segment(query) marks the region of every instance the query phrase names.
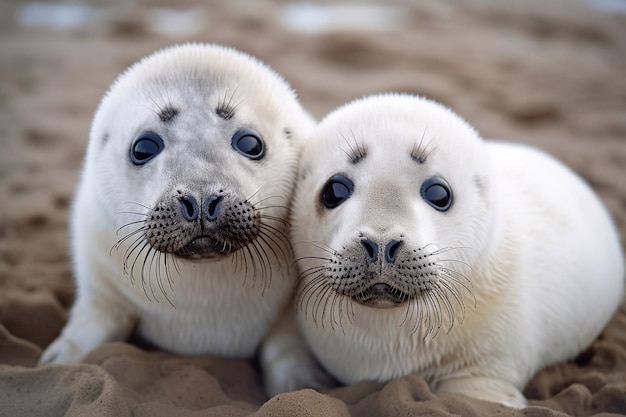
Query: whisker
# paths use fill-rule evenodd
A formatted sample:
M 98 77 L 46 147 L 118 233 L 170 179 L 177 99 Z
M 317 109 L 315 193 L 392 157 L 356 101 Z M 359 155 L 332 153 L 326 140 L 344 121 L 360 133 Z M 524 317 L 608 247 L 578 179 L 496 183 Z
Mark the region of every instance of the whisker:
M 285 226 L 290 226 L 290 222 L 287 220 L 280 217 L 269 215 L 268 215 L 263 214 L 258 217 L 262 220 L 260 221 L 267 220 L 268 220 L 276 222 L 284 225 Z M 259 211 L 263 209 L 261 209 L 256 210 Z
M 449 268 L 446 267 L 440 264 L 436 267 L 440 270 L 445 272 L 450 275 L 450 278 L 453 279 L 457 282 L 461 283 L 465 283 L 469 286 L 472 287 L 473 285 L 470 279 L 464 274 L 456 270 Z
M 249 247 L 250 246 L 246 246 L 244 247 L 250 256 L 250 259 L 252 263 L 252 275 L 253 287 L 254 287 L 258 275 L 256 262 L 254 262 L 254 256 L 252 252 Z M 244 280 L 244 285 L 247 279 L 247 274 Z
M 151 215 L 148 213 L 137 212 L 129 211 L 119 211 L 115 213 L 115 215 L 126 214 L 128 214 L 140 216 L 148 217 Z
M 136 221 L 128 223 L 122 226 L 116 230 L 116 237 L 122 229 L 128 227 L 132 225 L 138 224 L 145 223 L 145 220 L 138 220 L 140 221 Z M 141 228 L 134 231 L 136 232 L 139 230 L 145 230 L 145 228 Z
M 471 296 L 473 300 L 474 308 L 476 307 L 477 300 L 471 288 L 467 286 L 464 282 L 456 278 L 455 274 L 460 276 L 466 280 L 471 287 L 472 285 L 469 279 L 462 274 L 458 273 L 457 271 L 451 270 L 447 268 L 439 266 L 439 268 L 442 272 L 442 276 L 449 280 L 453 283 L 458 285 L 464 289 Z
M 319 275 L 312 280 L 304 289 L 300 296 L 299 305 L 301 309 L 304 308 L 305 318 L 308 319 L 309 308 L 309 304 L 312 297 L 318 292 L 320 287 L 325 287 L 325 280 L 323 276 Z
M 448 252 L 458 250 L 470 250 L 474 251 L 475 249 L 471 247 L 463 246 L 449 246 L 445 247 L 439 248 L 432 252 L 430 252 L 430 255 L 437 255 Z M 426 247 L 432 245 L 430 244 L 425 246 L 421 249 L 426 249 Z
M 282 245 L 278 244 L 272 237 L 264 234 L 259 234 L 258 238 L 260 242 L 264 243 L 273 255 L 274 259 L 276 259 L 278 263 L 279 270 L 285 267 L 288 269 L 290 268 L 288 260 L 292 257 L 283 249 Z M 278 252 L 274 249 L 278 247 Z M 291 251 L 288 252 L 291 253 Z
M 323 296 L 324 298 L 324 305 L 322 313 L 322 324 L 325 320 L 325 316 L 330 315 L 330 321 L 331 329 L 335 332 L 335 325 L 334 325 L 336 321 L 334 311 L 334 307 L 337 293 L 329 286 L 327 286 Z M 330 312 L 328 311 L 329 301 L 331 306 Z
M 153 211 L 155 208 L 156 207 L 152 207 L 133 201 L 125 201 L 122 203 L 127 204 L 134 204 L 146 209 L 149 211 Z
M 286 260 L 289 256 L 284 252 L 283 248 L 292 248 L 285 234 L 273 228 L 266 227 L 266 225 L 262 225 L 260 228 L 259 235 L 267 238 L 278 247 L 282 253 Z
M 180 275 L 181 271 L 180 266 L 178 264 L 178 259 L 176 257 L 172 257 L 174 267 L 178 275 Z
M 281 204 L 265 205 L 261 205 L 264 203 L 268 201 L 273 198 L 280 198 L 282 201 L 282 197 L 269 196 L 254 203 L 255 210 L 259 210 L 257 211 L 271 209 L 289 210 L 289 206 L 287 205 Z
M 325 258 L 314 256 L 304 256 L 304 257 L 296 259 L 291 263 L 291 267 L 293 267 L 297 264 L 307 259 L 316 259 L 324 261 L 328 261 L 330 260 Z
M 314 303 L 314 313 L 313 311 L 314 316 L 314 320 L 317 324 L 317 318 L 319 315 L 319 310 L 321 306 L 323 301 L 326 300 L 327 302 L 327 298 L 326 296 L 331 287 L 328 286 L 323 286 L 321 292 Z M 322 322 L 322 327 L 324 330 L 324 322 L 322 319 L 321 324 Z
M 259 212 L 265 210 L 275 209 L 279 210 L 288 211 L 290 207 L 281 204 L 279 205 L 273 205 L 261 206 L 261 203 L 255 203 L 254 205 L 254 209 Z M 266 199 L 262 200 L 262 202 L 268 201 L 267 197 Z
M 463 322 L 466 316 L 466 309 L 465 305 L 462 300 L 462 299 L 458 293 L 457 289 L 444 280 L 443 280 L 438 284 L 442 286 L 450 293 L 461 310 L 461 322 Z
M 286 246 L 290 246 L 290 244 L 287 236 L 286 233 L 279 229 L 265 223 L 261 223 L 260 228 L 262 230 L 268 231 L 268 233 L 272 233 L 277 237 L 281 239 L 281 240 L 285 245 Z
M 318 274 L 305 286 L 303 288 L 299 295 L 299 298 L 301 302 L 300 304 L 304 302 L 304 299 L 308 296 L 310 297 L 312 292 L 316 292 L 316 287 L 325 280 L 324 276 L 322 274 Z
M 148 266 L 148 279 L 149 287 L 154 299 L 158 303 L 160 302 L 158 298 L 155 294 L 154 290 L 152 286 L 152 277 L 150 272 L 152 271 L 154 260 L 158 252 L 157 250 L 153 250 L 153 248 L 150 248 L 148 252 L 144 258 L 144 261 L 141 272 L 143 278 L 144 272 L 144 268 L 147 262 L 148 256 L 152 251 L 152 254 L 150 262 Z M 157 277 L 157 282 L 158 280 L 158 275 Z M 159 284 L 158 281 L 157 284 Z
M 110 256 L 112 253 L 113 249 L 114 249 L 118 250 L 119 248 L 125 241 L 134 236 L 145 231 L 148 228 L 144 227 L 142 227 L 138 229 L 132 232 L 131 232 L 116 242 L 112 247 L 110 251 Z
M 427 306 L 427 326 L 426 333 L 432 336 L 432 338 L 436 337 L 438 330 L 435 332 L 437 325 L 438 308 L 437 308 L 431 291 L 427 291 L 422 294 L 422 299 L 426 302 Z
M 145 247 L 148 243 L 141 234 L 132 244 L 128 246 L 123 256 L 124 261 L 123 262 L 123 271 L 126 275 L 129 271 L 129 267 L 128 262 L 133 252 L 143 244 Z M 131 270 L 130 277 L 132 283 L 134 278 Z
M 239 265 L 238 263 L 241 251 L 236 251 L 230 256 L 231 266 L 232 264 L 234 268 L 233 270 L 233 274 L 236 275 L 239 271 L 238 267 Z
M 313 246 L 317 248 L 334 256 L 337 254 L 337 250 L 329 246 L 325 247 L 322 246 L 322 243 L 318 242 L 294 242 L 293 244 L 294 246 L 299 245 L 307 244 L 308 245 Z
M 165 272 L 169 287 L 170 291 L 173 291 L 173 281 L 169 267 L 168 260 L 168 254 L 164 252 L 163 257 L 163 261 Z M 171 306 L 175 307 L 174 305 Z
M 130 269 L 130 273 L 131 281 L 134 280 L 134 272 L 135 266 L 141 254 L 147 246 L 148 250 L 148 254 L 150 250 L 150 246 L 148 242 L 144 241 L 143 240 L 143 245 L 135 257 L 135 258 Z M 150 302 L 152 300 L 151 299 L 148 294 L 145 287 L 145 278 L 143 274 L 143 267 L 141 271 L 142 272 L 141 277 L 142 288 L 144 292 L 145 295 Z M 144 256 L 144 263 L 146 258 Z
M 446 330 L 446 335 L 450 332 L 455 322 L 456 315 L 453 307 L 450 301 L 446 295 L 445 289 L 442 289 L 439 284 L 434 286 L 434 290 L 438 296 L 442 303 L 447 315 L 449 321 L 448 326 Z
M 158 285 L 163 295 L 169 304 L 174 307 L 173 301 L 171 301 L 163 284 L 163 273 L 161 269 L 161 255 L 165 258 L 168 256 L 165 253 L 158 251 L 157 262 L 156 267 L 157 265 L 157 279 Z M 165 259 L 163 264 L 165 268 L 166 274 L 167 276 L 167 271 L 165 263 Z
M 353 303 L 351 303 L 349 298 L 341 295 L 336 292 L 332 295 L 338 300 L 339 319 L 338 323 L 343 335 L 344 334 L 345 336 L 346 332 L 344 325 L 344 311 L 345 313 L 345 317 L 347 317 L 349 323 L 353 323 L 352 318 L 350 316 L 351 307 L 353 313 Z M 343 308 L 345 303 L 345 309 Z
M 278 254 L 274 248 L 274 246 L 278 247 L 284 258 L 288 257 L 282 248 L 269 236 L 260 232 L 257 238 L 260 244 L 264 244 L 269 250 L 272 254 L 274 259 L 278 261 L 280 268 L 282 265 L 281 258 Z M 269 260 L 269 258 L 266 252 L 266 256 Z M 271 241 L 274 245 L 270 244 Z
M 339 317 L 338 324 L 342 331 L 342 334 L 346 335 L 345 328 L 343 323 L 344 311 L 344 302 L 347 306 L 345 307 L 352 306 L 348 297 L 342 296 L 336 292 L 333 293 L 333 298 L 339 301 L 338 305 L 339 311 Z M 352 323 L 349 312 L 351 310 L 348 308 L 346 308 L 346 314 L 350 323 Z M 334 313 L 333 316 L 334 318 Z
M 405 313 L 403 321 L 401 322 L 399 326 L 401 327 L 408 323 L 409 315 L 409 310 L 411 306 L 414 303 L 409 303 L 411 302 L 407 303 L 406 304 Z M 402 301 L 405 302 L 406 300 L 406 296 L 404 296 Z
M 338 294 L 334 291 L 329 294 L 329 295 L 326 299 L 326 304 L 324 308 L 324 314 L 327 310 L 327 305 L 330 298 L 330 313 L 329 311 L 330 317 L 331 329 L 335 332 L 335 323 L 341 327 L 341 317 L 340 317 L 337 320 L 335 312 L 336 305 L 338 298 Z M 342 314 L 339 310 L 339 316 Z
M 420 329 L 420 325 L 422 318 L 422 310 L 420 306 L 417 302 L 413 301 L 407 303 L 406 315 L 413 318 L 413 323 L 410 327 L 409 334 L 413 335 Z M 415 313 L 411 317 L 411 309 Z
M 258 246 L 254 240 L 252 245 L 258 255 L 259 260 L 261 264 L 263 286 L 262 291 L 262 296 L 265 292 L 266 288 L 271 280 L 272 271 L 271 264 L 263 247 L 259 243 Z
M 323 272 L 328 271 L 328 268 L 324 266 L 320 266 L 316 267 L 313 267 L 306 270 L 300 273 L 296 279 L 296 284 L 295 282 L 296 287 L 300 285 L 303 280 L 310 276 L 315 275 L 322 277 L 324 276 Z
M 314 259 L 318 260 L 329 261 L 329 259 L 324 257 L 312 256 L 304 256 L 297 259 L 296 258 L 296 262 L 301 261 L 308 259 Z
M 258 194 L 261 189 L 262 188 L 258 188 L 254 193 L 244 200 L 245 203 L 251 203 L 253 206 L 259 202 L 256 203 L 252 202 L 252 199 Z M 263 200 L 265 199 L 261 200 L 259 201 L 265 201 Z

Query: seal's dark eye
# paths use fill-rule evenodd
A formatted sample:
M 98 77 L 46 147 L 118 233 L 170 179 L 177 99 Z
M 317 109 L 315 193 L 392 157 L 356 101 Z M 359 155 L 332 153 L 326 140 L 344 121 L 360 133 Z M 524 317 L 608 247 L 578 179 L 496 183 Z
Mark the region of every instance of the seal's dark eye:
M 440 211 L 446 211 L 450 208 L 452 201 L 452 192 L 448 183 L 442 177 L 431 177 L 422 184 L 421 190 L 421 194 L 425 201 L 429 203 L 431 206 Z
M 232 146 L 236 151 L 250 159 L 257 160 L 263 158 L 264 154 L 264 143 L 259 134 L 255 130 L 248 128 L 237 131 L 232 138 Z
M 330 178 L 324 186 L 321 193 L 320 198 L 323 205 L 327 208 L 331 209 L 337 207 L 350 197 L 354 189 L 354 185 L 352 181 L 346 177 L 341 175 L 335 175 Z
M 143 165 L 152 159 L 163 150 L 164 146 L 163 140 L 156 134 L 151 132 L 142 132 L 132 142 L 130 150 L 130 158 L 134 165 Z

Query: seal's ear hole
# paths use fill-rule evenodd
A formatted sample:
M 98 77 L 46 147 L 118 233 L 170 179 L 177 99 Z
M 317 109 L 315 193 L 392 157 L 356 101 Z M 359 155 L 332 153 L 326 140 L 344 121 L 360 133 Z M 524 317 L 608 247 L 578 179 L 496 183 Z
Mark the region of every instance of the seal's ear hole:
M 333 209 L 341 204 L 351 196 L 354 190 L 354 184 L 350 179 L 342 175 L 333 175 L 326 183 L 322 189 L 320 196 L 320 199 L 322 203 L 326 208 Z
M 443 178 L 435 176 L 428 179 L 422 184 L 421 191 L 422 198 L 434 208 L 440 211 L 447 211 L 450 207 L 452 203 L 452 191 L 448 183 Z
M 258 160 L 264 157 L 265 146 L 260 134 L 253 129 L 249 128 L 246 128 L 239 130 L 233 135 L 231 143 L 233 148 L 238 152 L 248 158 L 254 160 Z
M 133 141 L 130 148 L 130 158 L 134 165 L 143 165 L 152 159 L 162 151 L 164 147 L 164 142 L 158 135 L 152 132 L 141 132 Z

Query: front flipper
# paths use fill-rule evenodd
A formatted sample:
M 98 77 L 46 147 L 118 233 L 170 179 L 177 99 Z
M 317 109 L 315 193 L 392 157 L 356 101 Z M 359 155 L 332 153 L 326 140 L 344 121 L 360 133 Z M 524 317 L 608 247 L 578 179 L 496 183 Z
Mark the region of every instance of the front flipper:
M 136 320 L 124 306 L 112 299 L 98 295 L 86 294 L 81 294 L 72 309 L 69 320 L 61 334 L 44 352 L 39 362 L 40 365 L 51 363 L 72 363 L 79 362 L 84 355 L 100 344 L 111 341 L 119 341 L 127 339 L 134 327 Z
M 336 382 L 321 366 L 313 356 L 298 328 L 293 311 L 293 306 L 290 307 L 283 314 L 261 346 L 261 352 L 260 359 L 263 372 L 266 392 L 269 396 L 274 396 L 280 393 L 294 391 L 305 388 L 312 388 L 319 391 L 336 386 Z
M 523 408 L 527 406 L 527 401 L 519 389 L 509 382 L 500 379 L 485 377 L 467 377 L 465 378 L 453 378 L 441 381 L 435 390 L 437 394 L 446 393 L 454 393 L 463 394 L 470 397 L 493 402 L 497 402 L 513 408 Z

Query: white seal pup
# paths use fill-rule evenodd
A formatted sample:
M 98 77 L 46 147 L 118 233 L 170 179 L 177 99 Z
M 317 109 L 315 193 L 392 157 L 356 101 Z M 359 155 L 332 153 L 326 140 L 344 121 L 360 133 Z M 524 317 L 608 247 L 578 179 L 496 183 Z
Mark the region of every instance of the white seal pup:
M 181 354 L 210 354 L 232 357 L 250 357 L 293 293 L 295 276 L 289 272 L 294 260 L 286 232 L 289 204 L 295 183 L 299 147 L 295 144 L 314 123 L 284 79 L 252 56 L 227 47 L 207 44 L 188 44 L 170 47 L 147 56 L 121 74 L 103 98 L 93 120 L 84 167 L 71 212 L 71 250 L 78 293 L 68 321 L 59 338 L 45 351 L 40 362 L 74 362 L 102 342 L 126 339 L 135 328 L 140 337 L 160 347 Z
M 291 238 L 302 273 L 298 287 L 297 318 L 302 333 L 319 362 L 342 383 L 370 380 L 385 381 L 412 373 L 420 374 L 436 393 L 453 392 L 518 408 L 527 404 L 521 391 L 535 372 L 547 365 L 574 357 L 595 339 L 617 309 L 624 292 L 623 254 L 615 227 L 599 199 L 579 177 L 555 159 L 528 146 L 482 140 L 471 126 L 442 105 L 414 96 L 388 94 L 361 99 L 341 107 L 322 120 L 303 149 L 291 216 Z

